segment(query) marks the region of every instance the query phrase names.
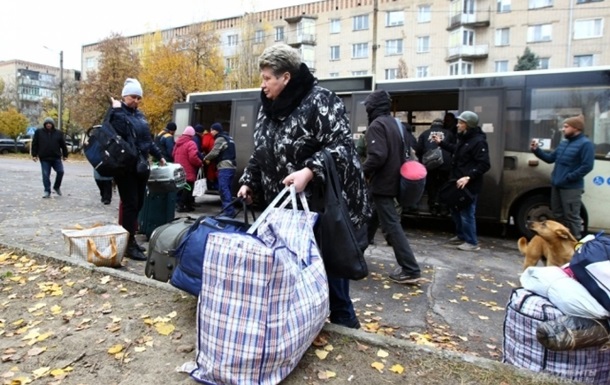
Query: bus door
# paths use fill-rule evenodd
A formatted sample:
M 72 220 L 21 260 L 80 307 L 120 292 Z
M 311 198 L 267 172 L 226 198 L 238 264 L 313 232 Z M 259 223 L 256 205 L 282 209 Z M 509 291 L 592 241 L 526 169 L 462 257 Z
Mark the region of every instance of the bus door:
M 368 119 L 365 107 L 361 104 L 371 92 L 367 91 L 365 92 L 353 92 L 348 97 L 340 95 L 344 101 L 350 122 L 350 127 L 352 131 L 354 140 L 358 140 L 364 133 L 368 126 Z
M 184 130 L 187 126 L 191 125 L 191 109 L 192 103 L 186 102 L 181 103 L 175 103 L 174 106 L 173 117 L 177 127 L 177 130 L 174 137 L 178 137 Z
M 260 98 L 249 98 L 247 99 L 234 99 L 232 103 L 230 129 L 230 135 L 234 138 L 236 149 L 236 153 L 237 171 L 234 180 L 234 187 L 237 186 L 237 180 L 241 177 L 243 170 L 246 166 L 254 148 L 254 140 L 253 135 L 260 103 Z
M 483 89 L 462 89 L 460 100 L 460 112 L 467 110 L 475 112 L 479 117 L 479 124 L 487 138 L 491 168 L 484 176 L 483 187 L 477 205 L 477 217 L 481 218 L 498 220 L 501 211 L 502 199 L 502 180 L 504 153 L 505 144 L 502 124 L 504 116 L 504 102 L 505 88 L 485 88 Z

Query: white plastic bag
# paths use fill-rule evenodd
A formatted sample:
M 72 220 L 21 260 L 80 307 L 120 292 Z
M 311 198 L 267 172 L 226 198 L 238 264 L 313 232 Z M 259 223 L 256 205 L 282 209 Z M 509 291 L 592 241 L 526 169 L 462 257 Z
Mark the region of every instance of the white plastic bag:
M 193 194 L 193 197 L 200 197 L 204 195 L 206 193 L 207 189 L 207 182 L 205 178 L 203 176 L 202 169 L 200 168 L 197 175 L 197 179 L 194 184 L 192 196 Z

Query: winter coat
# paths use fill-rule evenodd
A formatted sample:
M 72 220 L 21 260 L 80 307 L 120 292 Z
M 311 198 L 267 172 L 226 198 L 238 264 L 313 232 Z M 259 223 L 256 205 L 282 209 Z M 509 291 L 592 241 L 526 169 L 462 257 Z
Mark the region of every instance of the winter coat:
M 539 148 L 533 151 L 536 156 L 547 163 L 556 163 L 551 174 L 551 184 L 556 187 L 563 189 L 584 189 L 584 177 L 593 169 L 595 152 L 593 143 L 582 133 L 578 135 L 563 139 L 555 150 L 549 153 L 544 151 Z
M 33 136 L 31 146 L 31 153 L 32 157 L 37 157 L 42 161 L 52 161 L 68 157 L 68 151 L 63 133 L 55 128 L 55 124 L 53 118 L 46 118 L 43 123 L 43 127 L 36 130 Z M 44 127 L 48 123 L 52 123 L 52 128 L 48 129 Z
M 110 117 L 110 122 L 119 135 L 128 140 L 132 140 L 140 152 L 147 160 L 150 153 L 159 161 L 163 156 L 158 146 L 154 143 L 148 123 L 140 110 L 128 107 L 125 103 L 121 102 L 121 108 L 111 108 Z M 133 170 L 135 173 L 135 164 Z
M 372 194 L 393 197 L 398 196 L 400 185 L 400 169 L 406 158 L 405 144 L 399 130 L 397 122 L 390 114 L 390 99 L 383 93 L 373 93 L 367 99 L 366 109 L 368 114 L 369 126 L 366 131 L 367 156 L 363 166 L 364 173 L 369 181 L 370 190 Z
M 482 131 L 480 127 L 475 128 L 470 128 L 463 133 L 458 133 L 457 138 L 457 143 L 441 142 L 440 147 L 452 153 L 450 179 L 458 179 L 465 176 L 471 177 L 466 186 L 472 194 L 480 194 L 483 182 L 483 174 L 487 172 L 491 167 L 490 162 L 488 145 L 486 139 L 486 135 Z
M 202 166 L 202 161 L 199 156 L 197 146 L 190 135 L 181 135 L 176 142 L 174 147 L 173 154 L 174 161 L 179 164 L 184 168 L 187 182 L 194 182 L 197 178 L 197 172 Z
M 455 141 L 454 137 L 450 130 L 444 128 L 442 124 L 437 124 L 433 123 L 430 128 L 424 131 L 419 135 L 415 149 L 416 156 L 421 163 L 424 154 L 428 151 L 439 147 L 432 139 L 432 135 L 437 135 L 441 140 L 450 143 L 454 143 Z M 445 149 L 441 148 L 443 157 L 443 164 L 435 170 L 444 171 L 449 171 L 451 167 L 451 153 Z
M 305 190 L 309 197 L 314 195 L 315 191 L 325 184 L 324 166 L 321 149 L 327 149 L 334 159 L 351 219 L 356 227 L 362 226 L 370 218 L 370 209 L 362 170 L 355 147 L 344 104 L 338 96 L 327 89 L 320 87 L 305 64 L 301 64 L 300 71 L 293 76 L 276 100 L 270 100 L 261 92 L 262 105 L 258 115 L 254 136 L 254 152 L 250 158 L 239 183 L 249 186 L 256 195 L 262 193 L 264 201 L 269 202 L 284 188 L 282 180 L 291 173 L 307 167 L 315 174 Z
M 164 130 L 159 133 L 156 138 L 156 143 L 164 157 L 166 161 L 173 162 L 173 149 L 175 145 L 174 133 L 164 129 Z

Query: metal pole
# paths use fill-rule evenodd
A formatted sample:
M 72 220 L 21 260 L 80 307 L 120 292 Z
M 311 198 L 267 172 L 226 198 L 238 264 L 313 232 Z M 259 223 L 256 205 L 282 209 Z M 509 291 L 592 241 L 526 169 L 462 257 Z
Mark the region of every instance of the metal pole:
M 58 129 L 59 131 L 63 131 L 63 127 L 62 123 L 63 119 L 63 51 L 64 50 L 60 51 L 60 61 L 59 90 L 59 94 L 58 117 Z

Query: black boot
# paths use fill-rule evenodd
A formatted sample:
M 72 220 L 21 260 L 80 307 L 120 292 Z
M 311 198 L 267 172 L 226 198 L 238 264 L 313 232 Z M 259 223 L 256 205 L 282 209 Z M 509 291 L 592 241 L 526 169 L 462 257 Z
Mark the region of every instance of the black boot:
M 144 253 L 146 252 L 146 248 L 145 248 L 141 245 L 136 242 L 135 236 L 131 236 L 130 242 L 131 242 L 136 245 L 136 246 L 140 251 L 140 252 Z
M 130 239 L 128 243 L 126 253 L 126 257 L 132 259 L 132 260 L 145 261 L 147 260 L 147 257 L 143 253 L 138 246 L 139 246 L 135 240 L 136 239 Z

